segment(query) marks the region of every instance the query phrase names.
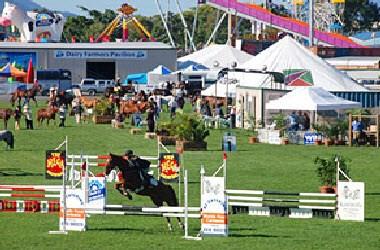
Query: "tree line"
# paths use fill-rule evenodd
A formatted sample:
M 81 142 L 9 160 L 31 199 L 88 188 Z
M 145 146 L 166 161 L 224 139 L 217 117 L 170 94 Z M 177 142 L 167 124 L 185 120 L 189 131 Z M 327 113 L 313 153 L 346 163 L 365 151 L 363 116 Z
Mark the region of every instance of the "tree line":
M 73 36 L 79 42 L 88 42 L 91 36 L 97 38 L 101 33 L 114 19 L 118 15 L 115 11 L 107 9 L 103 12 L 96 10 L 90 10 L 84 7 L 80 7 L 83 11 L 87 12 L 87 16 L 72 16 L 68 17 L 63 34 L 63 41 L 70 42 Z M 351 35 L 358 31 L 373 31 L 373 24 L 380 21 L 380 10 L 377 4 L 366 0 L 346 0 L 343 20 L 345 24 L 343 30 L 345 35 Z M 201 5 L 198 10 L 197 25 L 193 36 L 194 43 L 197 47 L 201 47 L 206 43 L 210 36 L 219 19 L 223 13 L 207 5 Z M 170 42 L 162 22 L 160 15 L 146 16 L 137 15 L 136 18 L 141 22 L 157 41 L 166 43 Z M 169 12 L 167 18 L 169 29 L 176 45 L 179 50 L 185 48 L 185 31 L 179 14 Z M 212 42 L 219 43 L 225 43 L 227 39 L 227 18 L 225 18 L 214 38 Z M 251 23 L 247 20 L 243 20 L 239 22 L 238 33 L 240 37 L 251 33 Z M 193 26 L 193 22 L 196 9 L 192 8 L 183 12 L 184 17 L 191 33 Z M 133 28 L 133 26 L 129 25 L 129 41 L 139 41 L 141 38 L 139 31 Z M 111 35 L 111 41 L 122 37 L 122 27 L 120 24 Z M 277 32 L 272 28 L 268 28 L 265 32 Z M 276 12 L 276 10 L 271 11 Z

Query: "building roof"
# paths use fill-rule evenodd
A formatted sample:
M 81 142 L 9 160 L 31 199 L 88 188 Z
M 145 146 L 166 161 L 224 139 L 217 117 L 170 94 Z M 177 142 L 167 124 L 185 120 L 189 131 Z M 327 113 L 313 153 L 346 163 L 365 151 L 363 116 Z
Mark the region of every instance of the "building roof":
M 161 49 L 176 49 L 168 45 L 163 43 L 157 42 L 121 42 L 99 43 L 32 43 L 10 42 L 0 42 L 0 49 L 75 49 L 128 49 L 146 49 L 150 50 Z
M 372 67 L 379 63 L 380 61 L 380 57 L 376 56 L 342 56 L 344 57 L 339 57 L 325 58 L 324 60 L 328 62 L 330 64 L 334 66 L 367 66 Z

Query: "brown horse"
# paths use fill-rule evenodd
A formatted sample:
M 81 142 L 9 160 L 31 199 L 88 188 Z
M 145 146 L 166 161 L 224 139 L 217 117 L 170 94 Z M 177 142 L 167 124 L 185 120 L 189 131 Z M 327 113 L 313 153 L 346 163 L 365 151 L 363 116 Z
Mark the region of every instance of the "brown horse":
M 49 121 L 52 120 L 54 120 L 55 123 L 55 115 L 58 111 L 58 108 L 54 107 L 51 107 L 47 108 L 42 108 L 37 111 L 37 121 L 39 125 L 42 125 L 42 123 L 46 118 L 46 122 L 48 126 L 49 125 Z
M 32 85 L 34 86 L 30 89 L 28 89 L 26 90 L 17 88 L 15 92 L 11 94 L 11 98 L 10 101 L 12 105 L 13 108 L 17 99 L 18 99 L 18 103 L 20 107 L 21 105 L 21 98 L 27 98 L 29 102 L 30 99 L 32 99 L 35 103 L 37 107 L 37 103 L 36 96 L 41 90 L 41 86 L 39 85 Z
M 7 130 L 7 125 L 8 121 L 11 117 L 13 113 L 12 109 L 8 108 L 0 108 L 0 119 L 3 119 L 4 123 L 4 129 Z
M 129 116 L 130 114 L 139 113 L 137 112 L 144 113 L 148 107 L 148 102 L 144 102 L 128 101 L 124 101 L 120 102 L 120 113 Z

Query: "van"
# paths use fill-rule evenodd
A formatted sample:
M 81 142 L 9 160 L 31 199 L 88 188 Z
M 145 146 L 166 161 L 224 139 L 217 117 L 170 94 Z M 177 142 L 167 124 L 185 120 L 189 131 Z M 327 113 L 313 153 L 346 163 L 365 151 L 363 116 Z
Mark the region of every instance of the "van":
M 112 80 L 101 80 L 97 79 L 85 78 L 86 79 L 82 79 L 80 84 L 79 86 L 83 94 L 83 92 L 85 92 L 89 94 L 87 95 L 93 96 L 97 94 L 98 93 L 104 93 L 107 87 L 111 87 L 115 86 L 115 82 Z

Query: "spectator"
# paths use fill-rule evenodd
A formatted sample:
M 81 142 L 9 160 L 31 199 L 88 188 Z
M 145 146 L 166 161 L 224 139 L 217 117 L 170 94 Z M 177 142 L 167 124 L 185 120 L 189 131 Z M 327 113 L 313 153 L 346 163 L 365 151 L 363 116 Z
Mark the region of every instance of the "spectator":
M 154 107 L 151 106 L 148 110 L 147 117 L 148 126 L 148 130 L 150 133 L 154 133 L 155 124 L 154 111 Z
M 64 124 L 66 117 L 66 107 L 64 103 L 62 103 L 59 108 L 59 114 L 60 122 L 59 127 L 63 127 L 65 126 Z
M 306 131 L 310 130 L 310 119 L 309 115 L 305 112 L 304 111 L 305 123 L 305 129 Z
M 23 111 L 25 118 L 26 126 L 27 130 L 33 130 L 33 124 L 32 109 L 30 108 L 28 103 L 25 103 L 23 110 Z
M 20 126 L 21 112 L 20 106 L 17 106 L 15 109 L 14 115 L 15 123 L 15 130 L 20 130 Z
M 305 130 L 305 116 L 301 113 L 303 112 L 299 111 L 298 116 L 298 129 L 301 130 Z
M 355 118 L 353 122 L 352 123 L 353 139 L 353 143 L 357 145 L 355 146 L 359 146 L 359 140 L 361 135 L 362 129 L 362 125 L 361 121 Z
M 211 108 L 209 102 L 210 101 L 206 101 L 205 106 L 205 115 L 211 117 L 212 115 Z
M 170 108 L 170 118 L 174 119 L 172 118 L 174 118 L 176 113 L 177 103 L 174 97 L 172 97 L 169 102 L 168 105 Z
M 288 116 L 289 131 L 296 131 L 297 129 L 297 120 L 296 113 L 294 112 L 292 112 L 292 114 Z

